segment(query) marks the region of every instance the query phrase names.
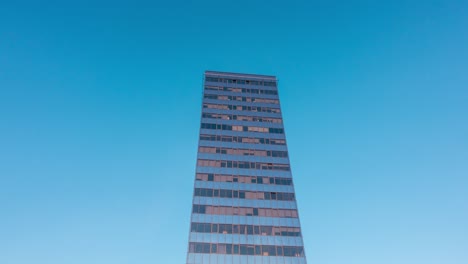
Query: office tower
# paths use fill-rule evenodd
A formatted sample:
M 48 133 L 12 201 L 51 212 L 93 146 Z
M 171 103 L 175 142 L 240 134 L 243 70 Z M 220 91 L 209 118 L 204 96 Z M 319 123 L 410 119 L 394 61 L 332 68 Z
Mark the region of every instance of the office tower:
M 302 237 L 295 196 L 277 88 L 277 79 L 273 76 L 206 71 L 204 77 L 204 90 L 202 104 L 202 112 L 193 201 L 187 260 L 188 264 L 241 263 L 270 264 L 297 263 L 306 263 Z

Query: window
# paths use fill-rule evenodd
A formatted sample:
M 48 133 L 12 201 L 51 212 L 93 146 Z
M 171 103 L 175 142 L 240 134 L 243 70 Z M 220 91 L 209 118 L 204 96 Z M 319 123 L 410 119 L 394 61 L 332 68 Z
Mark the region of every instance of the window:
M 224 254 L 228 253 L 226 251 L 226 245 L 224 244 L 218 244 L 217 249 L 217 253 L 220 254 Z
M 196 243 L 195 246 L 195 253 L 203 253 L 203 244 L 201 243 Z
M 243 255 L 248 255 L 247 250 L 247 245 L 240 245 L 240 254 Z
M 252 255 L 274 256 L 303 257 L 303 247 L 291 246 L 281 246 L 267 245 L 259 246 L 261 245 L 239 244 L 227 244 L 205 243 L 191 242 L 189 245 L 189 253 L 208 253 L 229 254 Z

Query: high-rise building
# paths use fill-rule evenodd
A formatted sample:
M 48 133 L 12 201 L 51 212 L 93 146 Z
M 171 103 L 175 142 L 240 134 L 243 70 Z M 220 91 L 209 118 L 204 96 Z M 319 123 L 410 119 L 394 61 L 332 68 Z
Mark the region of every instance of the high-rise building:
M 202 104 L 202 112 L 189 240 L 187 264 L 241 263 L 270 264 L 297 263 L 306 263 L 303 242 L 281 112 L 276 77 L 272 76 L 206 71 L 204 77 L 204 90 Z

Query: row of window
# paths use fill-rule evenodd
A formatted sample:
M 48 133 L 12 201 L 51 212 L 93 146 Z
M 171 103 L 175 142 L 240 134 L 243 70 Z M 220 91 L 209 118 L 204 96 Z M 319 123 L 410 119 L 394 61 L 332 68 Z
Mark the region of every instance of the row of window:
M 226 83 L 241 84 L 252 85 L 267 86 L 276 87 L 276 82 L 272 81 L 252 80 L 233 79 L 229 78 L 208 77 L 207 77 L 205 79 L 206 82 L 215 82 Z
M 263 138 L 256 138 L 237 136 L 212 135 L 202 134 L 200 136 L 200 140 L 212 141 L 229 142 L 241 143 L 256 144 L 262 144 L 281 145 L 285 145 L 286 143 L 287 142 L 283 139 Z
M 202 181 L 225 182 L 230 182 L 249 183 L 262 184 L 283 185 L 292 185 L 292 179 L 288 178 L 273 177 L 253 176 L 226 175 L 214 174 L 196 173 L 196 180 Z
M 236 244 L 227 244 L 205 243 L 189 242 L 189 253 L 224 254 L 246 255 L 269 256 L 304 257 L 304 252 L 303 247 L 291 246 L 262 245 Z
M 203 223 L 199 223 L 193 222 L 191 225 L 191 232 L 204 233 L 236 234 L 254 235 L 273 236 L 293 236 L 297 237 L 301 236 L 300 227 L 288 227 L 268 226 L 248 225 L 226 224 Z
M 198 214 L 221 215 L 227 215 L 250 216 L 272 217 L 289 218 L 298 218 L 297 210 L 293 209 L 285 209 L 263 208 L 241 207 L 222 206 L 202 205 L 194 204 L 192 212 Z
M 251 191 L 240 191 L 224 189 L 217 189 L 199 188 L 195 188 L 195 196 L 206 197 L 231 198 L 247 199 L 268 200 L 293 201 L 295 200 L 294 193 L 272 192 L 267 192 L 257 191 L 259 192 Z
M 263 107 L 249 106 L 236 105 L 226 104 L 216 104 L 204 103 L 202 108 L 217 109 L 231 110 L 242 111 L 258 112 L 275 113 L 281 113 L 280 109 L 278 108 Z
M 278 92 L 275 90 L 269 90 L 245 88 L 232 87 L 222 86 L 205 86 L 205 89 L 208 90 L 222 91 L 233 92 L 245 93 L 260 94 L 274 95 L 278 95 Z
M 204 118 L 220 119 L 227 120 L 233 120 L 244 121 L 257 122 L 278 123 L 282 123 L 282 119 L 280 118 L 259 117 L 251 116 L 234 115 L 226 114 L 221 114 L 203 113 L 202 116 Z
M 202 123 L 201 126 L 202 129 L 206 129 L 227 130 L 236 131 L 253 132 L 268 133 L 283 134 L 285 129 L 277 128 L 258 127 L 252 126 L 245 126 L 233 125 L 235 126 L 229 125 L 214 124 L 208 123 Z
M 235 96 L 221 95 L 205 94 L 204 97 L 206 99 L 222 100 L 235 101 L 251 102 L 262 103 L 279 104 L 279 100 L 274 99 L 260 98 L 251 97 Z
M 277 157 L 284 158 L 288 157 L 288 155 L 287 151 L 274 151 L 266 150 L 244 149 L 226 148 L 214 147 L 199 147 L 199 152 L 202 153 L 210 153 L 234 155 L 252 156 L 256 156 Z
M 290 166 L 286 164 L 265 163 L 259 162 L 238 161 L 216 160 L 209 160 L 199 159 L 197 162 L 197 166 L 206 167 L 212 167 L 233 168 L 246 169 L 269 170 L 290 171 Z

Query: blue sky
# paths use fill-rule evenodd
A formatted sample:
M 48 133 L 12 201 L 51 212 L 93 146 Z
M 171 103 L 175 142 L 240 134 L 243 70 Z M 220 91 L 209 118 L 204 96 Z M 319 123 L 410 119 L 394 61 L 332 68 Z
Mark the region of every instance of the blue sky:
M 70 4 L 26 2 L 14 6 L 2 3 L 0 9 L 0 264 L 185 263 L 200 114 L 203 70 L 213 70 L 278 75 L 280 94 L 308 261 L 317 264 L 437 264 L 468 264 L 468 19 L 467 1 L 397 1 L 374 3 L 367 1 L 261 1 L 125 2 L 121 1 L 85 2 Z

